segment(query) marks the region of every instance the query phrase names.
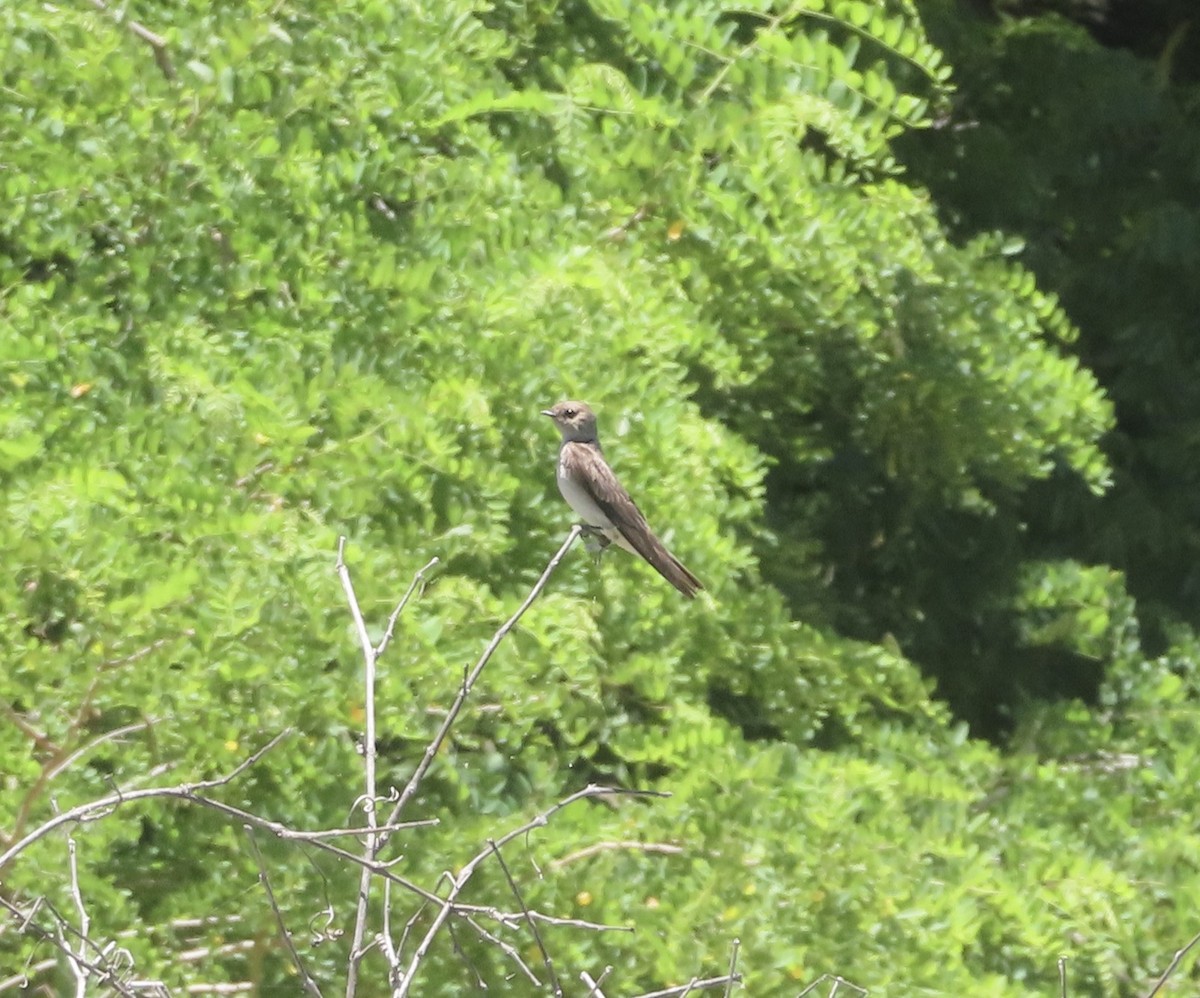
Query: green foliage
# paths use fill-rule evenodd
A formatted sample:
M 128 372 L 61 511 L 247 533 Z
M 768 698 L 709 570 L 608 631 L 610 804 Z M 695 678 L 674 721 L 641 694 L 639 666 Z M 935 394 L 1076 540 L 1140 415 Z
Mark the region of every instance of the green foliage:
M 1196 464 L 1197 359 L 1192 328 L 1199 303 L 1193 275 L 1200 257 L 1200 213 L 1196 208 L 1197 108 L 1195 84 L 1169 84 L 1174 43 L 1154 62 L 1100 46 L 1084 30 L 1059 19 L 982 21 L 961 18 L 944 3 L 922 5 L 932 31 L 958 62 L 960 94 L 946 126 L 904 143 L 906 156 L 937 196 L 955 230 L 966 234 L 1002 227 L 1013 233 L 1017 255 L 1045 286 L 1054 288 L 1082 334 L 1074 348 L 1112 397 L 1120 420 L 1106 447 L 1114 468 L 1114 487 L 1101 505 L 1077 494 L 1036 492 L 1025 513 L 1036 529 L 1057 539 L 1069 534 L 1077 557 L 1113 565 L 1127 574 L 1152 640 L 1161 651 L 1171 619 L 1197 623 Z
M 635 925 L 636 936 L 546 929 L 561 973 L 620 966 L 619 994 L 722 971 L 736 935 L 755 991 L 784 992 L 829 971 L 878 989 L 1014 994 L 1048 989 L 1063 939 L 1080 929 L 1079 986 L 1111 996 L 1155 966 L 1179 920 L 1131 888 L 1179 850 L 1130 808 L 1063 855 L 1087 803 L 1141 781 L 1170 820 L 1188 803 L 1158 770 L 1086 773 L 1028 718 L 1020 733 L 1051 758 L 1003 757 L 956 725 L 905 653 L 951 646 L 956 586 L 978 562 L 963 617 L 986 611 L 976 637 L 1012 632 L 990 657 L 963 646 L 961 662 L 1003 670 L 1011 648 L 1059 650 L 1110 666 L 1108 721 L 1065 702 L 1072 754 L 1109 730 L 1133 741 L 1152 690 L 1183 687 L 1192 646 L 1147 663 L 1121 576 L 1088 564 L 1015 552 L 1015 495 L 1056 468 L 1098 491 L 1108 475 L 1097 441 L 1111 417 L 1091 375 L 1061 351 L 1075 331 L 998 237 L 951 244 L 927 196 L 900 181 L 890 142 L 942 108 L 947 71 L 909 4 L 744 5 L 599 2 L 399 5 L 362 0 L 315 12 L 280 4 L 144 4 L 124 12 L 164 35 L 170 71 L 113 11 L 0 7 L 0 184 L 10 209 L 0 223 L 0 538 L 12 584 L 1 589 L 0 846 L 8 847 L 53 813 L 126 787 L 217 777 L 286 726 L 297 732 L 218 795 L 229 804 L 306 829 L 358 822 L 363 718 L 359 654 L 333 567 L 339 534 L 374 638 L 417 567 L 440 557 L 434 581 L 402 617 L 378 679 L 380 787 L 406 782 L 480 649 L 529 590 L 570 520 L 552 487 L 554 436 L 536 412 L 560 396 L 595 402 L 609 456 L 655 526 L 709 588 L 686 606 L 645 566 L 615 554 L 596 567 L 577 549 L 493 660 L 408 813 L 442 821 L 394 840 L 402 876 L 430 886 L 508 829 L 590 781 L 663 788 L 670 801 L 576 805 L 555 818 L 506 855 L 528 903 L 550 913 Z M 96 938 L 122 935 L 140 975 L 169 985 L 248 981 L 264 995 L 296 988 L 244 831 L 195 805 L 129 802 L 74 831 Z M 283 915 L 319 980 L 340 982 L 358 876 L 316 848 L 258 838 Z M 73 912 L 62 832 L 42 838 L 3 871 L 4 898 Z M 455 994 L 514 972 L 504 953 L 465 932 L 431 950 L 420 993 Z M 514 911 L 511 889 L 488 862 L 464 900 Z M 0 938 L 6 967 L 49 952 L 9 931 Z M 387 993 L 383 957 L 370 952 L 360 994 Z M 519 923 L 495 929 L 535 968 L 540 960 Z M 1190 753 L 1162 749 L 1173 779 L 1193 774 Z M 1147 848 L 1123 866 L 1119 836 L 1145 836 Z M 969 537 L 955 572 L 936 556 Z M 397 890 L 394 928 L 417 910 Z

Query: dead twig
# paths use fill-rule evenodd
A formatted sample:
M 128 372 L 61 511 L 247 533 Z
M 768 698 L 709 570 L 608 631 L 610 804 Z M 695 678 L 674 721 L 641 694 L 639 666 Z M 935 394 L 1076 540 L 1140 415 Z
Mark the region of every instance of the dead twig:
M 553 961 L 545 946 L 536 922 L 530 915 L 529 909 L 495 841 L 489 839 L 488 843 L 501 869 L 529 927 L 541 956 L 551 984 L 553 993 L 560 998 L 563 994 L 562 986 L 553 965 Z
M 496 632 L 479 659 L 460 685 L 457 695 L 439 729 L 424 751 L 423 757 L 402 792 L 388 819 L 388 824 L 397 821 L 401 812 L 415 794 L 428 769 L 449 733 L 473 687 L 502 641 L 522 617 L 545 587 L 554 571 L 582 531 L 582 527 L 574 525 L 560 548 L 552 558 L 524 601 L 512 615 Z M 381 837 L 380 849 L 387 837 Z
M 317 983 L 308 972 L 304 963 L 294 944 L 291 934 L 287 928 L 274 894 L 262 855 L 251 826 L 244 826 L 259 872 L 259 879 L 264 888 L 270 906 L 274 914 L 280 934 L 296 968 L 304 989 L 315 998 L 324 998 Z
M 171 61 L 166 40 L 160 35 L 152 31 L 138 21 L 124 18 L 123 14 L 117 13 L 116 18 L 119 24 L 123 22 L 132 34 L 151 46 L 156 64 L 167 80 L 173 82 L 176 78 L 176 73 Z M 89 0 L 94 7 L 103 12 L 109 12 L 110 8 L 104 0 Z
M 1175 953 L 1172 960 L 1153 987 L 1147 994 L 1145 998 L 1155 998 L 1164 986 L 1169 977 L 1177 968 L 1185 956 L 1196 946 L 1200 943 L 1200 933 L 1197 933 L 1181 948 Z
M 376 763 L 377 757 L 375 694 L 377 661 L 390 641 L 398 618 L 427 572 L 439 561 L 435 557 L 416 573 L 406 592 L 389 619 L 386 631 L 377 648 L 371 641 L 344 556 L 346 539 L 343 535 L 339 540 L 335 569 L 341 582 L 359 640 L 364 661 L 364 702 L 365 724 L 363 753 L 365 790 L 363 798 L 367 829 L 363 850 L 364 859 L 375 861 L 382 846 L 378 831 Z M 361 961 L 369 907 L 371 871 L 364 866 L 360 868 L 360 880 L 347 974 L 346 998 L 353 998 L 357 988 L 358 969 Z
M 671 855 L 679 855 L 685 853 L 682 847 L 666 843 L 652 843 L 624 840 L 622 841 L 606 841 L 598 842 L 554 860 L 548 864 L 550 869 L 557 870 L 570 864 L 608 851 L 625 850 L 633 850 Z
M 403 998 L 408 994 L 420 965 L 446 920 L 454 909 L 456 900 L 479 866 L 496 848 L 547 824 L 554 814 L 580 800 L 610 794 L 665 797 L 670 795 L 660 792 L 609 788 L 593 784 L 570 795 L 522 825 L 505 834 L 469 860 L 452 880 L 446 896 L 438 901 L 440 908 L 413 955 L 406 970 L 393 990 L 393 998 Z M 573 541 L 579 530 L 574 527 L 569 540 Z M 559 554 L 565 553 L 566 544 Z

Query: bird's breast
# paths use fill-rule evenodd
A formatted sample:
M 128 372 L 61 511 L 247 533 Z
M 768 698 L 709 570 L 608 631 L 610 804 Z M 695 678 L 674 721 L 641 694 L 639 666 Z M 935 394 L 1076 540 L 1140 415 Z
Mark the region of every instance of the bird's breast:
M 578 480 L 565 460 L 560 456 L 557 472 L 557 482 L 560 493 L 568 504 L 583 521 L 590 526 L 607 528 L 612 526 L 611 522 L 583 485 Z

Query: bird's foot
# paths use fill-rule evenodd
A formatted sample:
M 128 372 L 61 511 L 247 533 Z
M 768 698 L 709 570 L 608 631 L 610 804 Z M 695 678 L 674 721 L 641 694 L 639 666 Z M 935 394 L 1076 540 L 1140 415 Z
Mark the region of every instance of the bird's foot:
M 585 547 L 593 555 L 598 563 L 605 549 L 612 543 L 601 529 L 587 524 L 580 524 Z

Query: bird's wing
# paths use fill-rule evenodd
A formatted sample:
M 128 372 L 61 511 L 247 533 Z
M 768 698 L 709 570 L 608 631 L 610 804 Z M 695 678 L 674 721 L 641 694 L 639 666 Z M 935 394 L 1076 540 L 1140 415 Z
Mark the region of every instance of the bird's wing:
M 597 506 L 626 539 L 632 548 L 678 589 L 690 598 L 703 585 L 665 547 L 652 531 L 640 510 L 611 470 L 597 445 L 575 442 L 564 443 L 562 458 L 573 478 L 590 496 Z

